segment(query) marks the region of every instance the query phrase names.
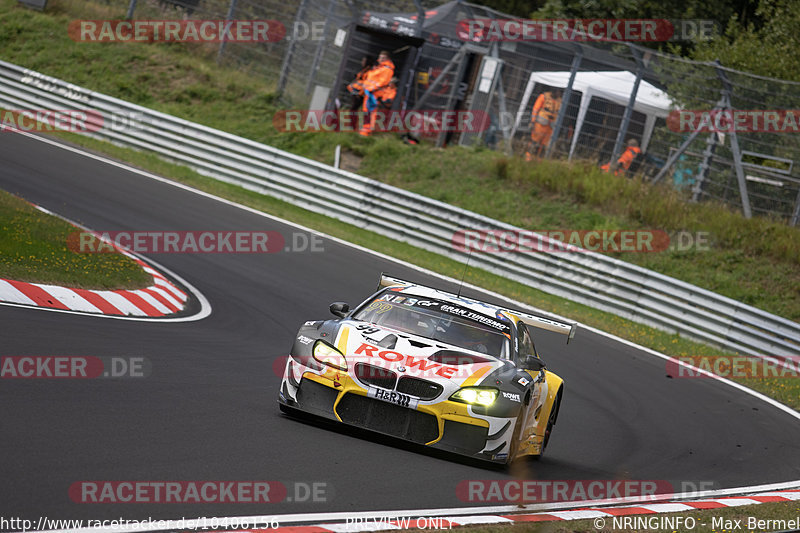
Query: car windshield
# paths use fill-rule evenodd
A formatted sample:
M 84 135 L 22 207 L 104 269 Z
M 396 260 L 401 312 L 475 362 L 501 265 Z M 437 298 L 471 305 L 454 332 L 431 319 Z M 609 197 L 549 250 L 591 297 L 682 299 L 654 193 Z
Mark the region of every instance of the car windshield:
M 456 346 L 460 348 L 503 358 L 508 358 L 511 327 L 507 319 L 500 319 L 478 313 L 467 308 L 442 301 L 403 294 L 389 293 L 380 296 L 368 304 L 355 315 L 355 319 L 403 332 L 420 336 Z

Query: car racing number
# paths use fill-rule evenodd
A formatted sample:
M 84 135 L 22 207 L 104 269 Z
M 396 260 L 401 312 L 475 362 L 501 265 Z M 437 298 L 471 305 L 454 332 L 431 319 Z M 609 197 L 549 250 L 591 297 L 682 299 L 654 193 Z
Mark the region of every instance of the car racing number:
M 362 332 L 362 333 L 366 335 L 370 335 L 378 332 L 381 330 L 378 328 L 369 326 L 369 325 L 362 324 L 357 326 L 356 325 L 356 329 Z
M 394 391 L 390 391 L 374 387 L 369 387 L 368 392 L 368 397 L 391 403 L 404 407 L 412 409 L 416 409 L 418 403 L 418 399 L 411 396 Z

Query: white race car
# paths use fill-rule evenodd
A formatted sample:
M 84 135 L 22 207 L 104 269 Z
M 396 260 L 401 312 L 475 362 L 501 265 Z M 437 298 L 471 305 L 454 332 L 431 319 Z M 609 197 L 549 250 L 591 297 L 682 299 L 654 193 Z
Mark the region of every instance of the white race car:
M 347 303 L 332 303 L 330 309 L 337 319 L 306 322 L 298 332 L 284 372 L 278 400 L 282 411 L 292 414 L 307 413 L 428 446 L 496 463 L 508 463 L 520 456 L 541 456 L 556 422 L 563 393 L 563 380 L 548 370 L 536 350 L 530 328 L 539 328 L 564 334 L 568 341 L 575 335 L 576 325 L 508 309 L 383 275 L 377 292 L 351 311 Z

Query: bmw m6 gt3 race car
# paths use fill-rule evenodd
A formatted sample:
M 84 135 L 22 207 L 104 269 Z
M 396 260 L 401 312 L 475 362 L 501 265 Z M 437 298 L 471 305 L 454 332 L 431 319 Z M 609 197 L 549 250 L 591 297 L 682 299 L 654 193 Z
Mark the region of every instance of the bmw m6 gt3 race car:
M 381 275 L 379 291 L 351 311 L 346 303 L 331 303 L 330 311 L 339 318 L 325 321 L 308 321 L 300 328 L 286 365 L 279 394 L 280 409 L 291 414 L 307 413 L 439 449 L 495 463 L 509 463 L 520 456 L 541 456 L 556 422 L 563 393 L 563 380 L 547 369 L 537 353 L 530 328 L 539 328 L 567 335 L 567 342 L 575 335 L 576 325 L 506 309 L 399 279 Z

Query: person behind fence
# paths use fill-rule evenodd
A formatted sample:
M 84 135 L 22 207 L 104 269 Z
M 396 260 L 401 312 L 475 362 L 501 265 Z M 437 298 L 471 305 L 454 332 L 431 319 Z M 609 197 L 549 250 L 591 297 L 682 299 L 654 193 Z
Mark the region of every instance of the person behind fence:
M 632 138 L 627 141 L 627 146 L 626 148 L 613 166 L 614 175 L 619 175 L 623 174 L 630 169 L 631 165 L 636 157 L 642 152 L 638 145 L 638 141 Z M 599 168 L 606 172 L 610 172 L 612 169 L 611 163 L 607 163 Z
M 393 83 L 395 66 L 390 58 L 389 52 L 385 51 L 381 51 L 378 57 L 378 64 L 369 71 L 363 84 L 363 88 L 364 100 L 362 110 L 370 116 L 361 129 L 359 133 L 364 136 L 371 135 L 377 113 L 376 112 L 379 102 L 386 102 L 395 98 L 396 94 L 396 87 Z
M 354 110 L 359 109 L 362 105 L 363 95 L 363 85 L 366 80 L 367 75 L 374 65 L 373 61 L 366 55 L 361 58 L 361 70 L 356 75 L 353 81 L 347 86 L 347 90 L 351 97 L 350 109 Z
M 545 148 L 549 145 L 555 123 L 559 113 L 562 103 L 562 92 L 559 88 L 552 91 L 545 91 L 538 96 L 534 104 L 531 116 L 531 140 L 528 145 L 525 155 L 525 161 L 531 161 L 534 157 L 541 157 Z
M 370 115 L 359 133 L 364 136 L 369 136 L 375 127 L 377 116 L 379 112 L 384 112 L 390 110 L 397 94 L 397 78 L 392 78 L 388 86 L 379 89 L 373 92 L 366 91 L 364 110 Z

